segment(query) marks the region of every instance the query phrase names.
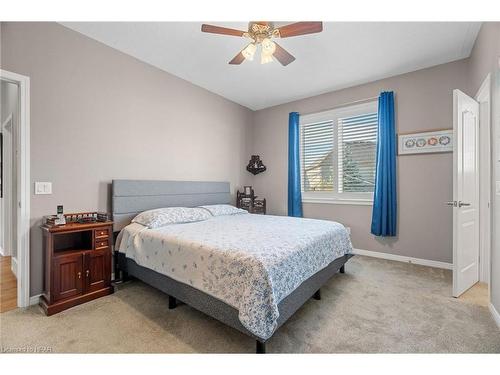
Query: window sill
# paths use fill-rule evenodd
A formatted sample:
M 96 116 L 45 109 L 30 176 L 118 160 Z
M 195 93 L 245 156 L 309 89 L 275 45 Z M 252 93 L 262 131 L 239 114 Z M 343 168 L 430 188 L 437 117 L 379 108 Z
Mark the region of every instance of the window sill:
M 303 198 L 301 203 L 323 204 L 331 204 L 354 205 L 361 205 L 372 206 L 373 204 L 373 200 L 371 199 L 349 199 L 327 198 Z

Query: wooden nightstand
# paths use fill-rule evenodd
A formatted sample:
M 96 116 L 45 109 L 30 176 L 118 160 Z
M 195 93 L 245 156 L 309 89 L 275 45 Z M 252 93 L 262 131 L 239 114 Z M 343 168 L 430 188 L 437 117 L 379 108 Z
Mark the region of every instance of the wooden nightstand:
M 250 188 L 250 194 L 245 194 L 244 192 L 240 193 L 238 189 L 237 194 L 236 207 L 246 210 L 250 213 L 257 214 L 266 214 L 266 199 L 260 199 L 254 194 L 254 190 Z
M 41 225 L 44 239 L 43 245 L 45 274 L 44 279 L 44 292 L 40 300 L 40 305 L 48 316 L 85 302 L 113 293 L 113 289 L 111 285 L 112 221 L 79 224 L 81 223 L 74 223 L 58 226 Z

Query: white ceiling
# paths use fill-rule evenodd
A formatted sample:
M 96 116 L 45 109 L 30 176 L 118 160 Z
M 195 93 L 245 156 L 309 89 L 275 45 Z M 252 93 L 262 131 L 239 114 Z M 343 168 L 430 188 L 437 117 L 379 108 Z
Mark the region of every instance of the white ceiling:
M 283 68 L 277 61 L 262 66 L 258 58 L 235 66 L 227 64 L 248 42 L 244 38 L 203 33 L 199 30 L 202 22 L 169 22 L 155 23 L 119 22 L 76 22 L 63 25 L 159 68 L 249 108 L 256 110 L 311 96 L 400 74 L 468 57 L 470 53 L 481 24 L 476 22 L 455 23 L 449 22 L 397 23 L 325 22 L 322 33 L 282 39 L 278 43 L 296 57 L 296 61 Z M 212 24 L 246 30 L 247 23 L 207 22 Z

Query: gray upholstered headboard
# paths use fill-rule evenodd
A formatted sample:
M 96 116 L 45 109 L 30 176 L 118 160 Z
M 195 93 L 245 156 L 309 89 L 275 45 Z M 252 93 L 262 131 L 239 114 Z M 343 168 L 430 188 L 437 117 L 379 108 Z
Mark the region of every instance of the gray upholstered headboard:
M 227 204 L 231 202 L 230 186 L 229 182 L 160 181 L 147 180 L 112 180 L 112 212 L 114 224 L 113 229 L 115 232 L 120 230 L 128 224 L 138 213 L 156 208 L 182 206 L 187 207 L 192 207 L 209 204 Z

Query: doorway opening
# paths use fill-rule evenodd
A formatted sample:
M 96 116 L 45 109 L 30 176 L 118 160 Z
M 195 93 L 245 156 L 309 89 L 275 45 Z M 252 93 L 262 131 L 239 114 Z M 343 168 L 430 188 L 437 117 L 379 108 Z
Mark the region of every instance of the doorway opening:
M 0 121 L 1 131 L 0 142 L 1 146 L 0 175 L 0 223 L 1 271 L 0 284 L 1 292 L 0 308 L 1 312 L 18 307 L 26 307 L 30 305 L 30 286 L 29 279 L 30 275 L 29 260 L 30 204 L 29 136 L 30 132 L 29 105 L 29 77 L 6 71 L 0 69 Z
M 0 260 L 1 267 L 0 282 L 1 295 L 0 300 L 0 313 L 17 308 L 17 218 L 16 206 L 18 201 L 17 192 L 18 175 L 17 170 L 18 141 L 19 117 L 19 88 L 16 83 L 3 80 L 0 83 L 0 121 L 1 125 L 0 134 L 0 147 L 1 151 L 0 162 Z

